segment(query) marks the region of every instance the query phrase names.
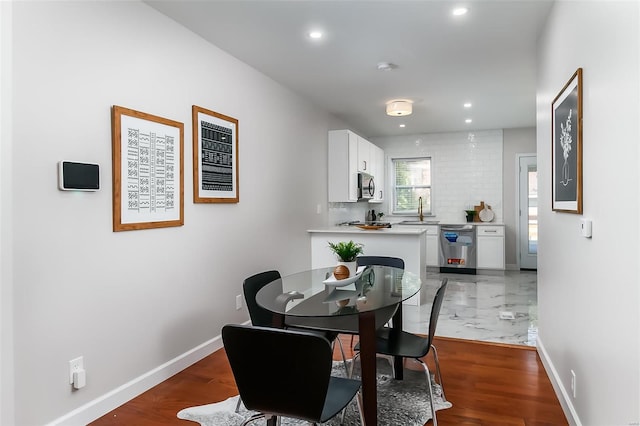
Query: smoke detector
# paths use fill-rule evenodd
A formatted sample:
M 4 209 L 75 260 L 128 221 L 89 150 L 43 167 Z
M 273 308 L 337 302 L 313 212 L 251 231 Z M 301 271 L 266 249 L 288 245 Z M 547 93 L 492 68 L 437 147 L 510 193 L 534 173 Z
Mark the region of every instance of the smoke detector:
M 377 69 L 383 71 L 390 71 L 399 67 L 395 64 L 388 62 L 381 62 L 377 64 Z

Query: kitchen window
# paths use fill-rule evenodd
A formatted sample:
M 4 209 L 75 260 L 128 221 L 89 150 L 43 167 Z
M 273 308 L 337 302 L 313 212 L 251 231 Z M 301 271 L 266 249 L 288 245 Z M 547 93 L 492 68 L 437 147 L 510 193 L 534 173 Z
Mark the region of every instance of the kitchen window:
M 395 214 L 417 215 L 420 196 L 422 200 L 423 215 L 427 216 L 432 215 L 432 203 L 431 196 L 432 192 L 431 157 L 421 157 L 417 158 L 398 158 L 392 159 L 394 184 L 393 189 L 393 204 L 392 213 Z

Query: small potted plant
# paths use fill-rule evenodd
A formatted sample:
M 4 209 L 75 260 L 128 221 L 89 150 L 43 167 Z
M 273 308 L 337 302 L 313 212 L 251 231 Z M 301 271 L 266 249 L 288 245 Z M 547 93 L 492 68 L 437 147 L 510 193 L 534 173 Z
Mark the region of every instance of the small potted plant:
M 466 221 L 469 222 L 473 222 L 476 212 L 475 210 L 467 209 L 469 210 L 465 210 L 466 216 Z
M 363 245 L 359 243 L 355 243 L 353 240 L 348 242 L 328 243 L 330 248 L 336 256 L 338 260 L 338 266 L 343 265 L 347 267 L 349 274 L 343 277 L 344 273 L 339 273 L 338 275 L 334 272 L 335 279 L 343 279 L 355 275 L 357 268 L 357 264 L 356 259 L 358 255 L 363 253 Z

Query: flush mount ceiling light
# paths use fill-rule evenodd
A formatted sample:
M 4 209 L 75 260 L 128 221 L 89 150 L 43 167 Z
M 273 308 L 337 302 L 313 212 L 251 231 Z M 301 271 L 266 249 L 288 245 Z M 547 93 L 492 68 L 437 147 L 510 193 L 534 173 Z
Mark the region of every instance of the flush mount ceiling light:
M 466 108 L 471 108 L 472 106 L 473 105 L 469 102 L 467 102 L 463 104 L 463 107 Z
M 308 33 L 308 34 L 311 39 L 321 39 L 323 35 L 322 32 L 318 31 L 312 31 Z
M 398 99 L 387 102 L 386 107 L 386 114 L 392 116 L 406 116 L 412 114 L 412 106 L 413 102 L 411 100 L 403 99 Z

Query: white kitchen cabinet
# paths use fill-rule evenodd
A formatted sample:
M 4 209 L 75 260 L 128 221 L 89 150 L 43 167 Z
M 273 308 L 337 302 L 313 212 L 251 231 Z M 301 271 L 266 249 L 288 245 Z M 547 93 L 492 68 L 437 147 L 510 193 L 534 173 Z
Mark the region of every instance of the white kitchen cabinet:
M 435 267 L 439 266 L 439 227 L 436 225 L 430 225 L 425 227 L 426 229 L 426 263 L 427 267 Z
M 505 253 L 504 226 L 498 225 L 477 225 L 477 269 L 490 269 L 505 270 Z
M 370 203 L 380 203 L 384 201 L 384 183 L 385 179 L 384 162 L 384 153 L 383 149 L 375 145 L 371 144 L 370 149 L 371 173 L 374 177 L 375 186 L 376 188 L 373 200 L 369 200 Z
M 376 186 L 376 193 L 373 202 L 382 202 L 383 198 L 384 166 L 384 151 L 350 130 L 333 130 L 328 133 L 328 202 L 358 202 L 357 185 L 358 171 L 373 175 Z M 380 167 L 372 164 L 379 161 Z
M 358 152 L 359 136 L 353 132 L 348 130 L 336 130 L 329 131 L 328 142 L 328 202 L 354 202 L 358 201 L 357 192 Z
M 371 159 L 371 143 L 362 137 L 358 136 L 358 160 L 357 171 L 365 173 L 372 174 Z

